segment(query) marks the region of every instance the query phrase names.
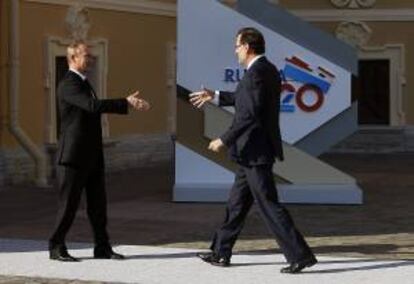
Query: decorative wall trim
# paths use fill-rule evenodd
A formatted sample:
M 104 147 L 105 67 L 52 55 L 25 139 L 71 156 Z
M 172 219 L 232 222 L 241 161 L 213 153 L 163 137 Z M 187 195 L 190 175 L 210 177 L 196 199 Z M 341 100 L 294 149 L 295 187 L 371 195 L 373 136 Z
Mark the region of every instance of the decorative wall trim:
M 171 17 L 176 17 L 176 4 L 159 1 L 141 0 L 83 0 L 81 4 L 88 8 L 93 8 L 126 12 L 148 14 L 155 15 L 159 15 Z M 74 5 L 80 2 L 76 0 L 24 0 L 27 2 L 33 2 L 50 4 L 63 5 Z
M 72 36 L 73 39 L 79 40 L 86 40 L 88 35 L 89 30 L 91 25 L 89 19 L 89 13 L 86 7 L 79 3 L 80 4 L 75 4 L 69 7 L 66 15 L 65 22 L 68 31 Z
M 323 22 L 362 21 L 369 22 L 367 21 L 389 22 L 401 22 L 414 21 L 414 9 L 361 9 L 357 10 L 353 9 L 321 9 L 317 10 L 299 9 L 294 10 L 290 10 L 290 12 L 303 19 L 310 22 Z
M 404 86 L 406 83 L 405 72 L 406 68 L 405 64 L 406 60 L 405 55 L 405 45 L 400 43 L 396 44 L 387 44 L 383 46 L 370 46 L 360 47 L 359 52 L 359 59 L 387 59 L 390 63 L 390 126 L 404 126 L 406 123 L 406 115 L 403 108 L 404 92 Z
M 320 9 L 316 10 L 306 9 L 300 9 L 291 10 L 289 11 L 309 22 L 319 22 L 368 21 L 391 22 L 408 21 L 414 21 L 414 9 L 409 9 Z M 85 7 L 127 12 L 166 16 L 171 17 L 176 17 L 177 5 L 175 4 L 158 1 L 142 0 L 83 0 L 82 3 Z M 76 0 L 24 0 L 27 2 L 32 2 L 62 5 L 72 5 L 78 3 Z M 229 2 L 233 1 L 226 0 Z
M 354 9 L 369 8 L 373 6 L 376 2 L 376 0 L 331 0 L 331 3 L 335 6 L 339 8 L 345 8 L 343 7 Z
M 371 28 L 366 24 L 362 22 L 351 22 L 343 22 L 339 24 L 335 31 L 336 37 L 346 42 L 352 46 L 356 47 L 361 46 L 366 46 L 371 37 L 372 33 Z
M 70 38 L 48 37 L 46 40 L 46 53 L 45 58 L 47 67 L 45 77 L 45 90 L 48 103 L 47 107 L 46 128 L 46 142 L 50 144 L 55 144 L 57 141 L 56 98 L 56 92 L 55 88 L 56 84 L 56 65 L 55 60 L 57 56 L 66 56 L 66 48 L 72 40 Z M 95 85 L 97 96 L 101 99 L 107 97 L 107 89 L 106 82 L 108 66 L 108 41 L 105 39 L 86 40 L 91 53 L 96 59 Z M 109 126 L 107 117 L 103 114 L 102 119 L 102 125 L 103 137 L 105 138 L 109 137 Z

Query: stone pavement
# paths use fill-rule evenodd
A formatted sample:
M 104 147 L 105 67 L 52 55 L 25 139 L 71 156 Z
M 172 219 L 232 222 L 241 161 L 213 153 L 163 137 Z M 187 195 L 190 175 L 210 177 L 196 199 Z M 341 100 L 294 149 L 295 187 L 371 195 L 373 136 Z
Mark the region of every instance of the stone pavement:
M 362 277 L 360 283 L 387 283 L 399 275 L 405 276 L 399 280 L 414 279 L 412 264 L 414 257 L 414 177 L 414 153 L 376 155 L 358 154 L 336 154 L 324 155 L 323 159 L 357 178 L 364 192 L 364 205 L 357 206 L 287 205 L 297 225 L 322 261 L 314 270 L 330 270 L 331 272 L 310 273 L 309 277 L 323 283 L 334 277 L 340 278 L 349 274 Z M 177 250 L 184 253 L 207 248 L 212 234 L 222 220 L 224 212 L 224 204 L 188 203 L 171 203 L 172 174 L 171 161 L 166 160 L 143 168 L 135 168 L 107 175 L 109 231 L 114 244 L 120 244 L 119 249 L 131 255 L 150 255 L 159 253 L 168 254 Z M 56 211 L 56 189 L 41 189 L 24 186 L 0 189 L 0 239 L 37 240 L 42 248 L 34 252 L 34 266 L 38 262 L 50 267 L 45 252 L 48 235 L 53 225 Z M 253 263 L 257 265 L 237 266 L 229 270 L 231 279 L 238 279 L 238 274 L 243 275 L 243 270 L 272 273 L 274 281 L 283 281 L 278 271 L 282 264 L 282 259 L 276 245 L 254 207 L 235 248 L 236 256 L 235 263 Z M 36 277 L 3 269 L 9 261 L 1 261 L 2 257 L 10 257 L 17 252 L 9 252 L 0 244 L 0 276 L 0 283 L 75 283 L 71 280 L 59 280 L 60 275 L 40 274 Z M 92 242 L 90 228 L 83 204 L 68 237 L 69 242 L 88 244 Z M 156 257 L 149 257 L 148 272 L 141 271 L 142 258 L 130 260 L 124 265 L 127 272 L 136 270 L 143 274 L 154 275 L 151 266 Z M 175 261 L 176 265 L 169 262 L 167 266 L 188 264 L 190 269 L 198 269 L 197 261 L 192 268 L 194 260 L 190 256 L 183 258 L 166 258 L 161 261 Z M 157 283 L 173 283 L 176 273 L 181 277 L 178 269 L 170 276 Z M 93 260 L 85 260 L 81 266 L 97 265 L 107 269 L 102 261 L 99 265 Z M 15 257 L 22 259 L 26 252 L 18 252 Z M 387 280 L 378 282 L 378 275 Z M 273 265 L 259 265 L 270 261 Z M 19 265 L 11 265 L 15 269 L 19 269 Z M 195 271 L 195 277 L 201 272 Z M 18 243 L 17 247 L 25 245 Z M 108 280 L 116 282 L 121 280 Z
M 81 263 L 65 263 L 47 260 L 48 253 L 45 249 L 47 243 L 38 241 L 8 240 L 0 239 L 0 245 L 3 251 L 0 255 L 0 274 L 9 275 L 23 275 L 27 277 L 36 277 L 90 281 L 102 281 L 116 283 L 167 283 L 171 284 L 194 283 L 202 284 L 215 283 L 233 283 L 242 284 L 259 283 L 263 284 L 270 283 L 354 283 L 390 283 L 409 284 L 413 283 L 414 269 L 414 261 L 383 261 L 371 259 L 359 258 L 330 257 L 326 256 L 319 258 L 319 263 L 313 267 L 305 270 L 301 275 L 288 275 L 279 273 L 280 268 L 286 265 L 282 255 L 269 252 L 263 253 L 240 253 L 233 256 L 232 261 L 232 266 L 228 268 L 215 267 L 205 263 L 195 257 L 196 250 L 171 248 L 163 248 L 152 246 L 117 246 L 115 250 L 128 256 L 125 261 L 101 260 L 92 259 L 92 244 L 80 243 L 68 244 L 74 256 L 81 258 Z

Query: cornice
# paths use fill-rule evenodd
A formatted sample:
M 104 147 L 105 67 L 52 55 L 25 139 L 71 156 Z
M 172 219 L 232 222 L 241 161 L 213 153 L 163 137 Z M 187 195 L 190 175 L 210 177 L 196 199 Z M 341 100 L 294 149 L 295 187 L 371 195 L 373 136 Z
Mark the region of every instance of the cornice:
M 32 2 L 48 4 L 65 5 L 72 5 L 80 3 L 86 7 L 90 8 L 94 8 L 108 10 L 137 13 L 166 16 L 171 17 L 176 17 L 176 4 L 159 1 L 139 0 L 81 0 L 83 1 L 75 0 L 24 0 L 27 2 Z
M 300 9 L 288 10 L 293 14 L 309 22 L 333 22 L 354 21 L 377 22 L 409 22 L 414 21 L 414 8 L 409 8 L 405 9 L 314 9 Z M 142 0 L 83 0 L 81 3 L 85 6 L 91 8 L 137 13 L 166 16 L 171 17 L 176 17 L 177 9 L 177 5 L 173 3 L 169 3 L 160 1 Z M 79 0 L 24 0 L 27 2 L 32 2 L 62 5 L 72 5 L 80 2 Z
M 317 10 L 305 9 L 297 9 L 295 10 L 290 10 L 293 14 L 307 21 L 312 22 L 321 22 L 354 21 L 377 22 L 399 22 L 414 21 L 414 9 L 345 9 L 321 9 Z

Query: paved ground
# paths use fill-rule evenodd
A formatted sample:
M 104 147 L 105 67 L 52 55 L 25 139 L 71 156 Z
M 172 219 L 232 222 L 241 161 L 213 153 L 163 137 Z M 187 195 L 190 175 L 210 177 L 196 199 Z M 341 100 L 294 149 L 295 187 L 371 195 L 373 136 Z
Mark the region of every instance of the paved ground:
M 289 205 L 288 207 L 298 226 L 318 255 L 336 258 L 359 257 L 373 261 L 414 260 L 414 174 L 414 153 L 410 154 L 396 154 L 367 155 L 361 154 L 335 154 L 325 155 L 323 159 L 356 177 L 364 191 L 364 206 L 354 206 Z M 108 176 L 109 230 L 114 244 L 150 246 L 160 248 L 206 249 L 212 233 L 223 217 L 224 204 L 171 203 L 172 172 L 169 161 L 164 161 L 150 168 L 133 169 Z M 56 209 L 56 193 L 54 189 L 45 190 L 26 187 L 15 187 L 0 190 L 0 239 L 19 239 L 46 240 L 52 226 Z M 275 243 L 255 210 L 252 210 L 235 250 L 243 254 L 261 254 L 278 253 Z M 71 242 L 91 242 L 91 233 L 83 206 L 68 237 Z M 25 283 L 28 279 L 8 275 L 0 278 L 0 282 Z M 28 278 L 33 283 L 54 283 L 53 280 L 43 280 L 39 278 Z M 398 266 L 405 271 L 413 272 L 406 269 L 409 265 Z M 4 253 L 0 245 L 0 255 Z M 340 265 L 333 269 L 342 269 Z
M 74 255 L 81 258 L 81 263 L 63 263 L 47 260 L 46 242 L 32 241 L 0 240 L 1 245 L 11 251 L 7 254 L 0 254 L 0 262 L 5 263 L 0 269 L 0 273 L 8 275 L 24 275 L 28 277 L 45 277 L 59 279 L 69 279 L 103 281 L 119 283 L 166 283 L 170 284 L 197 283 L 201 284 L 226 283 L 248 284 L 255 283 L 320 283 L 369 283 L 388 283 L 411 284 L 414 273 L 414 261 L 386 261 L 358 258 L 331 257 L 323 256 L 319 258 L 319 264 L 305 271 L 300 275 L 290 275 L 280 274 L 279 269 L 286 265 L 283 256 L 272 252 L 248 253 L 239 253 L 233 256 L 231 268 L 218 268 L 204 263 L 195 257 L 196 250 L 157 247 L 151 246 L 117 246 L 116 250 L 125 254 L 128 258 L 124 261 L 100 260 L 91 259 L 92 249 L 92 244 L 80 243 L 70 244 Z

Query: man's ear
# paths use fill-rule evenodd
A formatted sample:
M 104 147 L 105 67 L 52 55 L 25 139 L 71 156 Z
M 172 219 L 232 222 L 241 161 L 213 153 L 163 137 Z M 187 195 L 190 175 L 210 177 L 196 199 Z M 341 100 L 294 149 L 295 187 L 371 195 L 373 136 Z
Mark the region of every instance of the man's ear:
M 251 49 L 249 44 L 247 43 L 245 43 L 247 47 L 247 53 L 250 54 L 252 53 L 252 49 Z

